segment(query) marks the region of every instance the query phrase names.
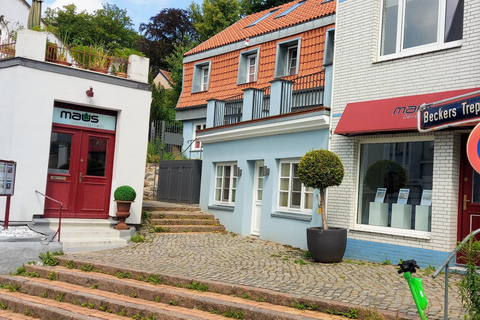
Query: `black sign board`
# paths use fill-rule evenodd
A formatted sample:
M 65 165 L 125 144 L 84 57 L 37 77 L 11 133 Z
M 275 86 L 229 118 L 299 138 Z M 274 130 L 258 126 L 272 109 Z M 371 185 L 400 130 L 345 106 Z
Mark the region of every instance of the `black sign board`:
M 459 96 L 436 102 L 431 104 L 424 104 L 419 107 L 417 118 L 418 131 L 423 132 L 432 131 L 467 123 L 480 121 L 480 91 L 476 91 L 474 92 Z

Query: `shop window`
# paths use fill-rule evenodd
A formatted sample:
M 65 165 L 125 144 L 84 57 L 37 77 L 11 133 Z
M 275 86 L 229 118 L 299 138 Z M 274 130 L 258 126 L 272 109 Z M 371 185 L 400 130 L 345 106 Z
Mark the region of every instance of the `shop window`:
M 281 211 L 288 211 L 303 212 L 311 214 L 313 206 L 313 188 L 306 188 L 301 182 L 297 174 L 297 171 L 299 160 L 292 161 L 281 161 L 280 164 L 279 177 L 278 210 Z
M 257 81 L 258 60 L 259 48 L 255 48 L 257 49 L 250 50 L 240 53 L 237 83 L 240 84 L 249 83 Z
M 209 86 L 209 82 L 211 69 L 210 61 L 199 63 L 195 65 L 194 66 L 193 78 L 192 85 L 192 93 L 199 92 L 207 91 Z
M 380 56 L 390 55 L 413 54 L 438 48 L 448 47 L 448 44 L 462 39 L 463 29 L 463 22 L 464 0 L 383 0 L 380 52 Z
M 277 44 L 277 50 L 275 68 L 275 77 L 281 77 L 285 76 L 298 74 L 299 58 L 300 39 L 295 39 Z
M 206 129 L 206 124 L 204 123 L 197 123 L 193 125 L 195 129 L 193 133 L 193 138 L 194 142 L 192 148 L 192 150 L 199 151 L 199 150 L 203 150 L 203 143 L 197 140 L 195 140 L 197 136 L 197 132 L 201 130 Z
M 360 165 L 359 194 L 357 224 L 389 228 L 412 229 L 422 231 L 430 231 L 431 216 L 434 141 L 420 141 L 418 142 L 402 142 L 361 144 L 360 155 Z
M 214 203 L 224 205 L 234 205 L 235 201 L 236 191 L 237 178 L 239 170 L 236 163 L 220 163 L 216 164 L 215 177 L 215 190 Z

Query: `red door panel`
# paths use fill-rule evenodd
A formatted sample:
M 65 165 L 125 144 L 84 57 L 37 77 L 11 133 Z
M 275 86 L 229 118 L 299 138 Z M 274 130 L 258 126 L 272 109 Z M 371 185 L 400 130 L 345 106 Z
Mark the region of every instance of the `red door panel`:
M 108 218 L 108 211 L 110 199 L 112 169 L 113 165 L 114 143 L 114 133 L 97 132 L 90 130 L 67 128 L 61 125 L 54 125 L 52 132 L 48 178 L 47 185 L 47 195 L 62 202 L 64 207 L 63 217 L 88 218 Z M 59 217 L 59 205 L 46 199 L 45 208 L 45 215 L 49 217 Z
M 480 228 L 480 174 L 473 169 L 468 160 L 466 154 L 466 143 L 468 136 L 466 135 L 462 137 L 462 145 L 459 190 L 459 213 L 458 236 L 458 241 L 461 241 L 472 232 Z M 465 263 L 460 260 L 457 255 L 457 263 Z M 477 240 L 480 240 L 480 236 L 476 235 Z

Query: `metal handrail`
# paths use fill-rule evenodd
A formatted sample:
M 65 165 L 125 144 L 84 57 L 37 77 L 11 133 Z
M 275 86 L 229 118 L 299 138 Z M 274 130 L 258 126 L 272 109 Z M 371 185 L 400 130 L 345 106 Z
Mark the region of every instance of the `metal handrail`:
M 60 237 L 61 225 L 62 215 L 63 203 L 46 195 L 42 193 L 37 190 L 34 191 L 38 194 L 39 194 L 52 201 L 60 204 L 60 205 L 59 224 L 56 233 L 53 235 L 52 240 L 58 235 L 57 240 L 58 238 L 58 242 L 60 242 Z
M 437 270 L 432 274 L 432 278 L 435 279 L 441 271 L 445 268 L 445 286 L 444 309 L 444 319 L 447 320 L 448 318 L 448 290 L 449 268 L 449 264 L 450 262 L 467 241 L 469 241 L 471 237 L 475 236 L 476 234 L 480 233 L 480 229 L 478 229 L 466 236 L 463 240 L 449 255 Z

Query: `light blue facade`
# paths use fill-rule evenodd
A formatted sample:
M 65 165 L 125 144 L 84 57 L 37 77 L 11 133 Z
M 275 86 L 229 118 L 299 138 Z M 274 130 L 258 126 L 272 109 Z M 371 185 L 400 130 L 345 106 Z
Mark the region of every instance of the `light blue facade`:
M 186 157 L 190 159 L 202 159 L 202 150 L 194 150 L 192 147 L 194 143 L 193 138 L 195 135 L 195 125 L 200 122 L 205 123 L 206 119 L 198 119 L 196 120 L 187 120 L 183 121 L 183 144 L 182 149 L 184 152 Z
M 203 211 L 213 213 L 228 230 L 243 235 L 250 235 L 252 228 L 252 215 L 254 204 L 254 181 L 255 161 L 264 160 L 264 165 L 270 168 L 270 174 L 264 177 L 264 183 L 259 238 L 306 249 L 306 228 L 321 225 L 321 216 L 316 213 L 318 209 L 315 196 L 314 207 L 310 215 L 281 212 L 277 211 L 279 179 L 279 166 L 280 160 L 289 159 L 299 159 L 310 149 L 328 148 L 328 128 L 316 130 L 264 136 L 237 140 L 209 143 L 205 143 L 204 148 L 202 175 L 202 184 L 200 198 L 200 206 Z M 215 168 L 216 164 L 221 162 L 236 162 L 238 167 L 242 170 L 242 175 L 237 178 L 236 200 L 233 207 L 214 206 Z

